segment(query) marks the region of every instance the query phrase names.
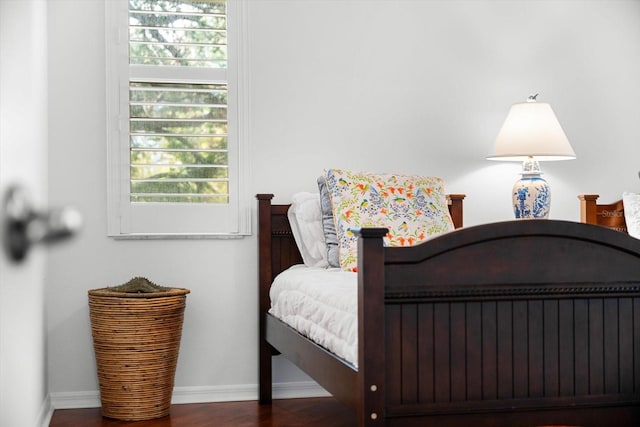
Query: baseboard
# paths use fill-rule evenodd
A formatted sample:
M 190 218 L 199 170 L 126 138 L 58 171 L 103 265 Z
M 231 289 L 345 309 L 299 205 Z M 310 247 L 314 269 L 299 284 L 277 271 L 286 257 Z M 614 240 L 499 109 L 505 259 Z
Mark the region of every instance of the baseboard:
M 48 427 L 50 423 L 53 413 L 54 409 L 51 403 L 50 396 L 47 396 L 44 401 L 39 412 L 35 426 Z
M 258 400 L 258 394 L 257 385 L 250 385 L 211 386 L 193 387 L 175 387 L 171 403 L 177 404 L 236 401 Z M 280 399 L 329 396 L 328 392 L 314 382 L 309 381 L 305 382 L 277 383 L 273 385 L 273 398 Z
M 179 404 L 257 400 L 258 396 L 257 384 L 247 385 L 211 386 L 175 387 L 172 398 L 172 404 Z M 50 394 L 50 405 L 52 409 L 68 409 L 101 407 L 99 391 L 87 391 L 85 392 L 59 392 Z M 306 382 L 273 383 L 273 399 L 319 397 L 327 397 L 329 393 L 313 381 L 304 381 Z
M 101 405 L 98 391 L 82 391 L 78 392 L 60 392 L 50 393 L 51 406 L 55 409 L 68 409 L 91 408 L 100 407 Z
M 313 381 L 308 381 L 302 382 L 279 383 L 273 384 L 272 394 L 274 399 L 304 398 L 319 397 L 327 397 L 332 396 L 326 390 Z M 258 397 L 258 392 L 256 387 L 256 400 Z

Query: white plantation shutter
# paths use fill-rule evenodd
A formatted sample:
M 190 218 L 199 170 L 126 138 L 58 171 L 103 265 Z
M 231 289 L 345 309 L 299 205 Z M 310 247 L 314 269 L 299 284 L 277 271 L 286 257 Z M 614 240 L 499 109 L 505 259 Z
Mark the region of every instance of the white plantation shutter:
M 245 149 L 240 126 L 239 37 L 241 2 L 218 0 L 119 0 L 107 2 L 108 87 L 109 200 L 109 234 L 116 237 L 139 236 L 225 236 L 249 234 L 248 203 L 240 198 L 245 168 L 243 164 Z
M 129 122 L 131 161 L 131 202 L 229 203 L 228 148 L 228 129 L 226 98 L 227 90 L 226 84 L 151 83 L 130 81 Z
M 225 0 L 198 1 L 178 0 L 129 0 L 129 26 L 130 64 L 220 68 L 227 68 L 227 17 Z

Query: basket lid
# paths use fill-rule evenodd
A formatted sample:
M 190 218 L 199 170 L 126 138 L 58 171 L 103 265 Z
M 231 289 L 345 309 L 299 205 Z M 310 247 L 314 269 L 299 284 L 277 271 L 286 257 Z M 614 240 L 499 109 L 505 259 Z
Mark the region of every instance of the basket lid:
M 132 292 L 114 291 L 113 288 L 106 287 L 97 289 L 89 290 L 87 294 L 94 296 L 128 298 L 157 298 L 173 296 L 185 295 L 190 293 L 190 290 L 185 288 L 167 288 L 167 290 L 152 292 Z
M 191 292 L 187 289 L 183 288 L 175 288 L 159 286 L 148 279 L 143 277 L 135 277 L 123 285 L 90 290 L 88 295 L 108 297 L 133 298 L 154 298 L 174 296 L 185 295 Z

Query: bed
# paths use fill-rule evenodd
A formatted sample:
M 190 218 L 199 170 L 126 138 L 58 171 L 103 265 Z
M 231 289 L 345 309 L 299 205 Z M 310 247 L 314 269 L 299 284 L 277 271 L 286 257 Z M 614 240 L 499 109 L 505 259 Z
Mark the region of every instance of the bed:
M 385 247 L 382 241 L 387 229 L 363 228 L 358 234 L 357 289 L 357 368 L 304 336 L 269 313 L 269 290 L 276 275 L 302 261 L 287 218 L 288 204 L 272 204 L 273 194 L 259 194 L 259 402 L 267 405 L 272 399 L 271 356 L 282 353 L 356 414 L 358 426 L 526 426 L 561 425 L 584 426 L 640 426 L 640 240 L 594 225 L 552 220 L 520 220 L 460 228 L 419 245 L 408 247 Z M 450 196 L 450 209 L 456 226 L 461 226 L 463 195 Z

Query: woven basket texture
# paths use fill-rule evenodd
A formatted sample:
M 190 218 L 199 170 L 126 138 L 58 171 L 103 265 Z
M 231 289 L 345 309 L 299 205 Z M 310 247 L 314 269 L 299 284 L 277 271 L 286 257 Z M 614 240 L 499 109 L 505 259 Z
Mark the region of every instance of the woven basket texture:
M 136 294 L 114 293 L 106 289 L 89 290 L 89 308 L 103 416 L 126 421 L 135 421 L 159 418 L 169 414 L 182 330 L 187 290 L 178 288 L 151 294 Z

